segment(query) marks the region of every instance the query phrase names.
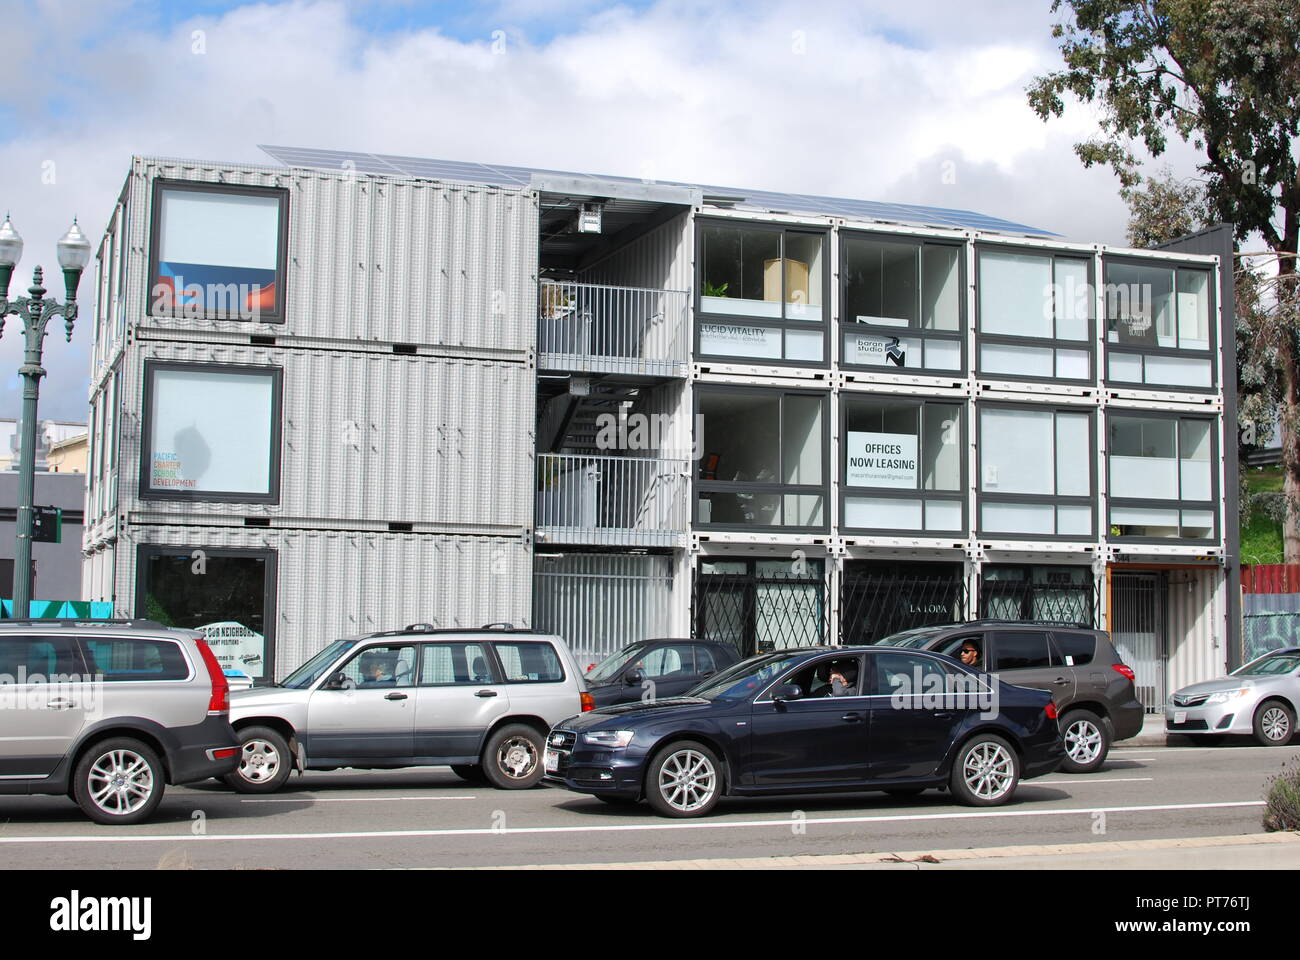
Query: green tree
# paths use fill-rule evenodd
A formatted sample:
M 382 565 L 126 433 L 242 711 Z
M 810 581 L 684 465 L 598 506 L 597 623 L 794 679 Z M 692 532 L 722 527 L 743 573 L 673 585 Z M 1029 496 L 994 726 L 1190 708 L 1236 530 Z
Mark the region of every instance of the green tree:
M 1297 137 L 1300 132 L 1300 4 L 1295 0 L 1053 0 L 1052 11 L 1067 14 L 1054 26 L 1065 68 L 1034 79 L 1027 92 L 1030 105 L 1044 121 L 1063 113 L 1067 95 L 1096 107 L 1100 135 L 1074 146 L 1084 166 L 1110 165 L 1128 192 L 1141 184 L 1139 155 L 1161 156 L 1173 134 L 1200 152 L 1204 194 L 1214 218 L 1234 223 L 1238 243 L 1259 237 L 1273 263 L 1250 300 L 1242 304 L 1268 318 L 1254 334 L 1261 344 L 1251 355 L 1252 376 L 1260 373 L 1260 356 L 1274 355 L 1280 400 L 1286 511 L 1284 550 L 1288 562 L 1300 562 L 1300 350 L 1297 343 L 1297 254 L 1300 238 L 1300 180 L 1297 175 Z

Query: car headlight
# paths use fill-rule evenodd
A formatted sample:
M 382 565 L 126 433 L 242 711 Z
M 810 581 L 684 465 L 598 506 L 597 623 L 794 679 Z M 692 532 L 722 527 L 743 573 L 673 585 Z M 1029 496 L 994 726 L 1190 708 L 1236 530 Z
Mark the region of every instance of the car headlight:
M 613 748 L 625 748 L 633 738 L 634 732 L 629 730 L 598 730 L 585 733 L 582 736 L 583 743 Z
M 1240 688 L 1235 690 L 1217 692 L 1211 695 L 1206 701 L 1207 704 L 1216 704 L 1225 703 L 1231 700 L 1247 696 L 1253 693 L 1252 688 Z

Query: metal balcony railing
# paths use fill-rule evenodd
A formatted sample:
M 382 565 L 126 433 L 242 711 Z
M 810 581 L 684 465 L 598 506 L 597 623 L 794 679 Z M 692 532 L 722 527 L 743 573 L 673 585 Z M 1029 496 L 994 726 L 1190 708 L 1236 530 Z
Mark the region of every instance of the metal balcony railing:
M 544 281 L 540 284 L 538 348 L 543 369 L 601 373 L 621 373 L 647 376 L 686 377 L 689 296 L 686 291 L 681 291 L 550 281 Z
M 538 456 L 538 481 L 536 519 L 538 540 L 545 543 L 638 546 L 684 546 L 689 527 L 689 490 L 690 460 L 550 454 Z

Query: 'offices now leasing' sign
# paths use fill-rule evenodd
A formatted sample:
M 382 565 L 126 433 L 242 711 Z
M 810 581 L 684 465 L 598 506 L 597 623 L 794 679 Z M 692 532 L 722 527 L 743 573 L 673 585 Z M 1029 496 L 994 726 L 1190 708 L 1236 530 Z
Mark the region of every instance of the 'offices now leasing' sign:
M 848 486 L 902 488 L 917 489 L 918 444 L 916 435 L 861 432 L 848 432 L 846 482 Z

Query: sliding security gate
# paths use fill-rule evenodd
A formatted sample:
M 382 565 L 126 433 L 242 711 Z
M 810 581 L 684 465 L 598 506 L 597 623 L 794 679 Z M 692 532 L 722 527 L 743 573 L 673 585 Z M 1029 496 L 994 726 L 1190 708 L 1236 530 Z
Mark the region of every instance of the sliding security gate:
M 1133 668 L 1138 697 L 1148 713 L 1160 712 L 1166 695 L 1165 684 L 1167 655 L 1165 613 L 1167 606 L 1167 581 L 1163 572 L 1114 572 L 1112 579 L 1112 641 L 1123 662 Z
M 693 634 L 697 638 L 733 644 L 741 656 L 787 648 L 822 644 L 826 642 L 827 610 L 827 589 L 821 560 L 807 560 L 796 564 L 783 560 L 702 560 L 694 584 L 692 612 Z
M 848 561 L 845 566 L 840 595 L 840 643 L 845 644 L 869 644 L 881 638 L 901 631 L 934 624 L 950 624 L 968 619 L 968 594 L 961 564 L 943 564 L 939 563 L 904 565 Z

